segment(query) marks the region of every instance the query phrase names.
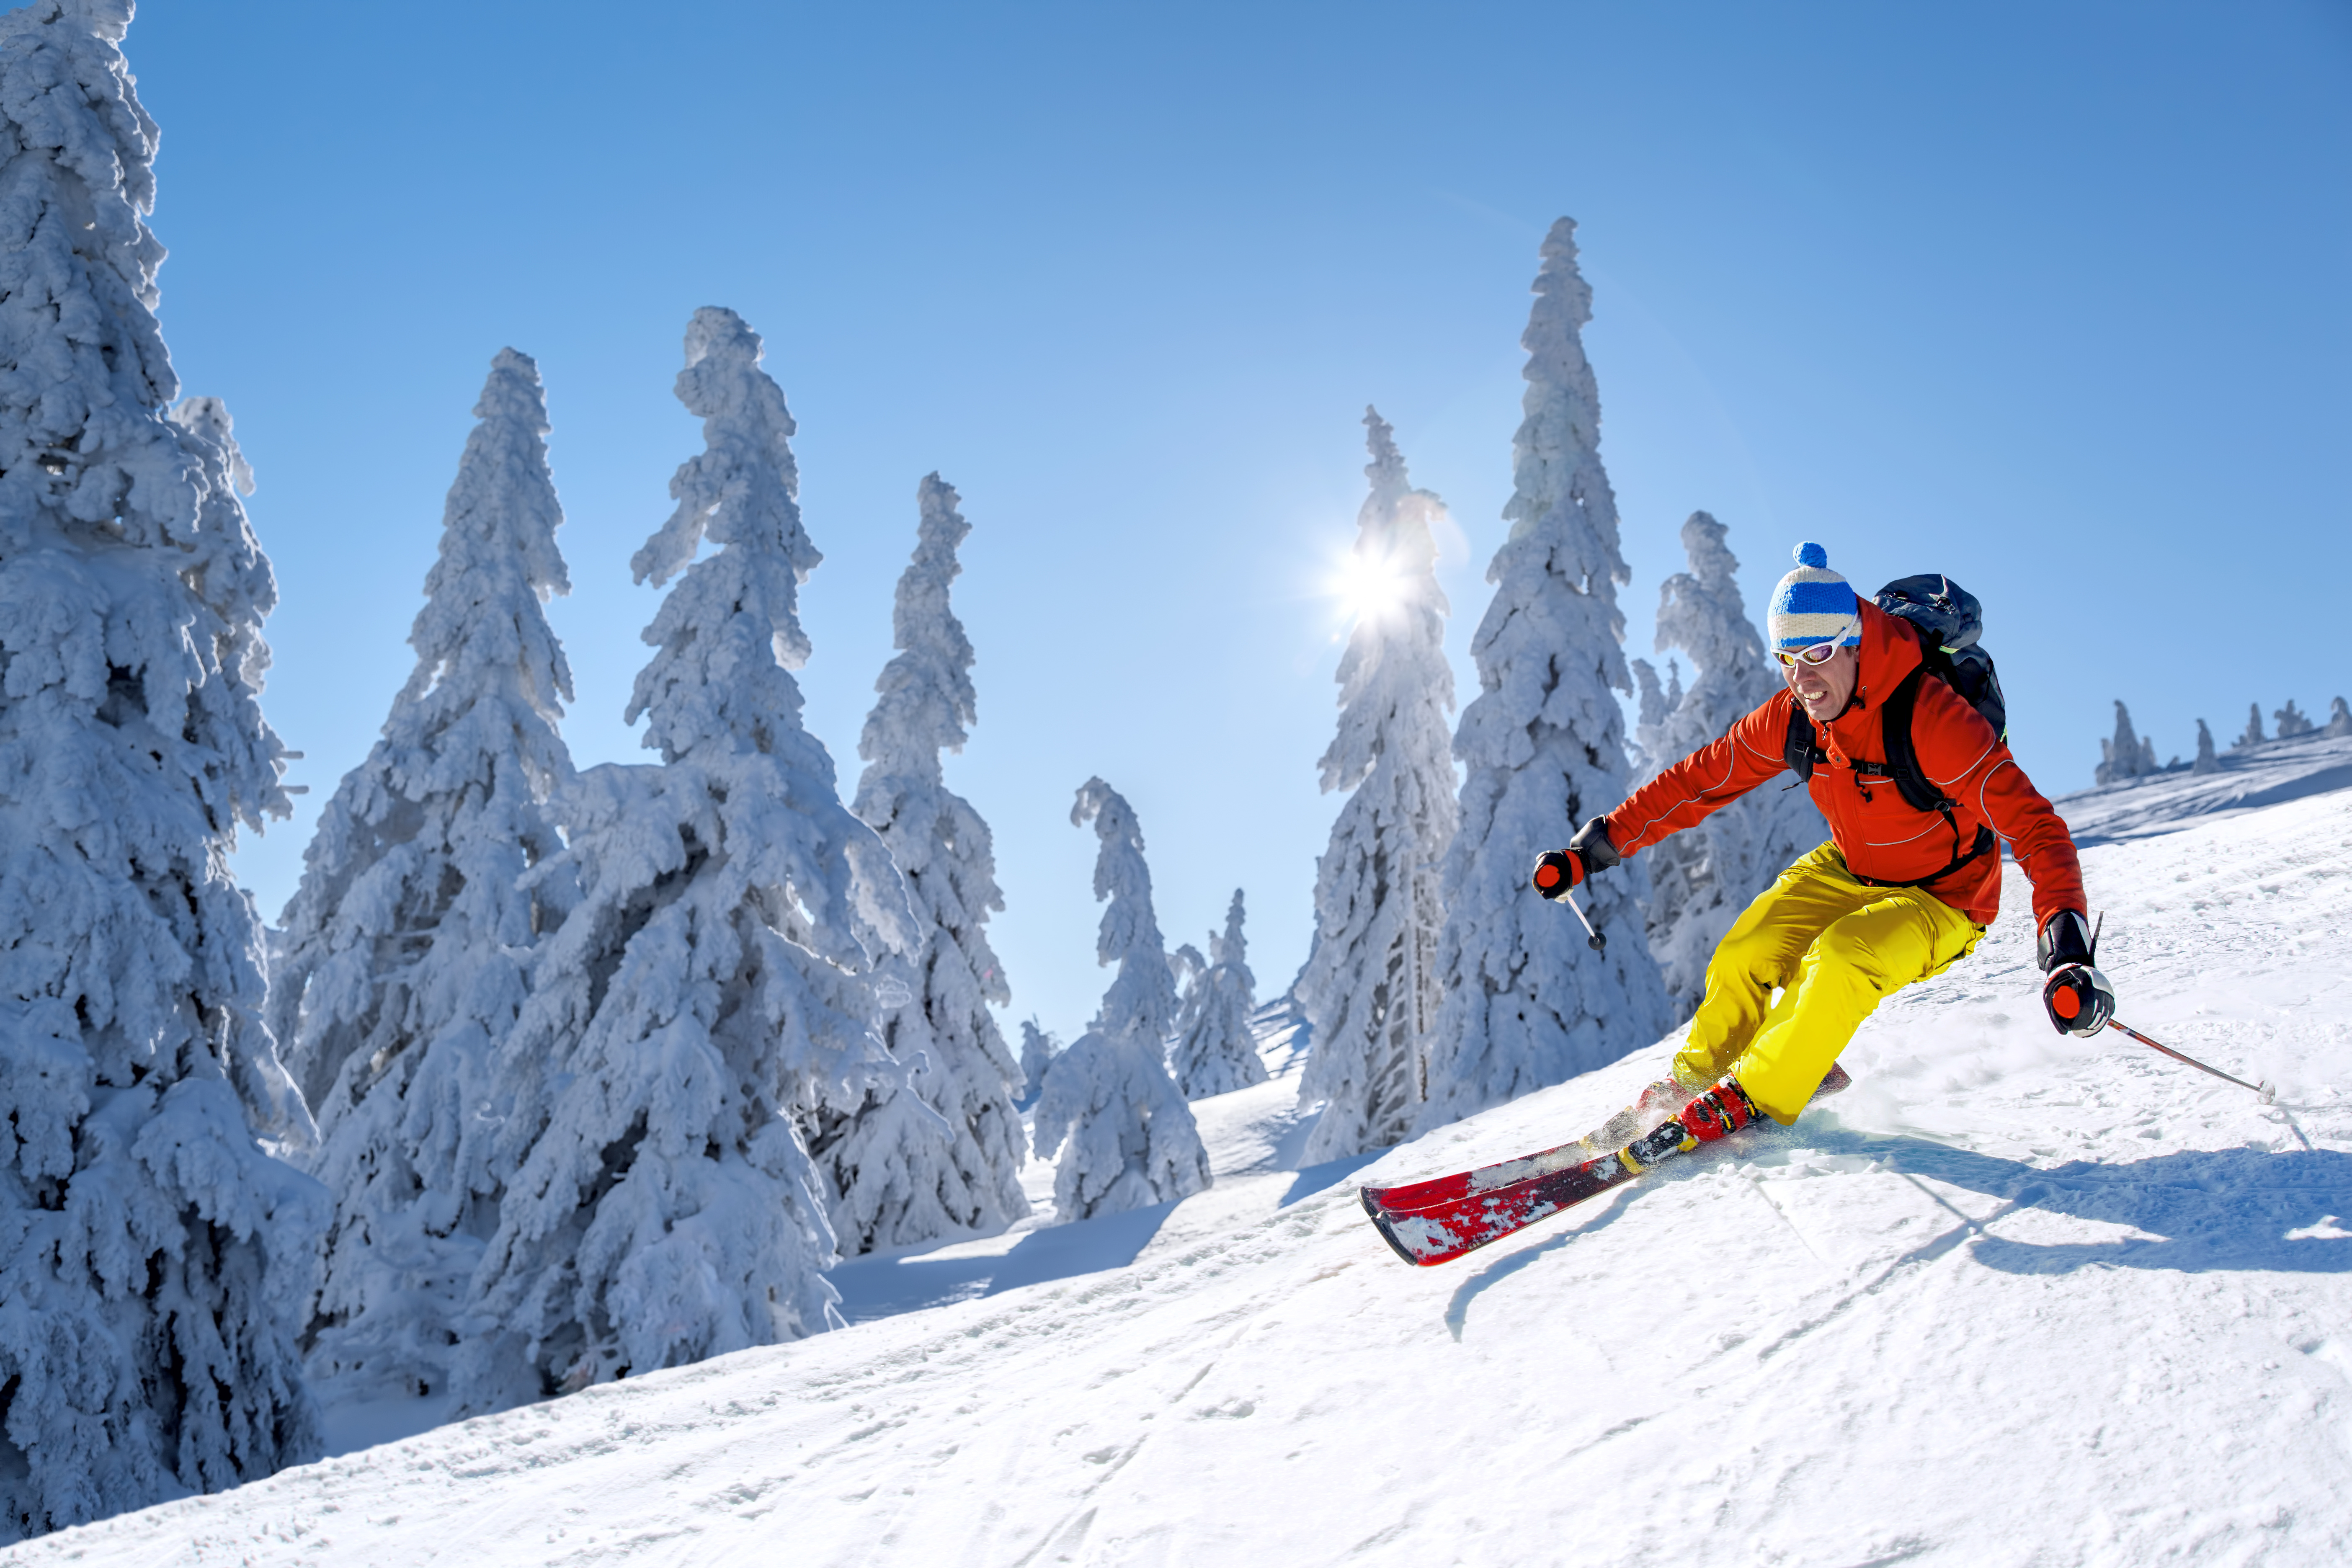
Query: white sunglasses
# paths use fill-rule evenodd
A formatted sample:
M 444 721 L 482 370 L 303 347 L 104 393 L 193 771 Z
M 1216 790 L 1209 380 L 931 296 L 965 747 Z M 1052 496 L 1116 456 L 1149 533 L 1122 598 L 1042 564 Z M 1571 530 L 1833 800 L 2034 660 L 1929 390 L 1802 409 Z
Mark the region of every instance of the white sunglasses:
M 1836 654 L 1842 645 L 1832 642 L 1817 645 L 1795 651 L 1775 650 L 1775 656 L 1781 667 L 1793 668 L 1800 663 L 1811 666 L 1819 666 L 1825 663 Z

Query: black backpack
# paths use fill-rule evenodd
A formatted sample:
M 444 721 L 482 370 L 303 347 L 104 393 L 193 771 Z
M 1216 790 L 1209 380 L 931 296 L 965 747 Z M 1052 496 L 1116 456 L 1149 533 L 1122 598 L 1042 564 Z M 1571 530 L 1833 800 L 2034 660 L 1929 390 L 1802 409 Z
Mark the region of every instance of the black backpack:
M 1939 879 L 1994 849 L 1997 841 L 1989 828 L 1980 826 L 1974 846 L 1962 853 L 1953 799 L 1945 795 L 1920 773 L 1910 732 L 1919 682 L 1932 677 L 1950 687 L 1987 720 L 1999 738 L 2006 740 L 2006 707 L 1993 661 L 1978 642 L 1983 626 L 1977 598 L 1941 574 L 1922 574 L 1891 582 L 1874 597 L 1878 608 L 1909 624 L 1921 646 L 1924 659 L 1889 695 L 1881 710 L 1885 763 L 1854 762 L 1856 773 L 1888 778 L 1913 810 L 1939 812 L 1953 830 L 1954 858 L 1945 868 L 1927 877 L 1900 883 L 1857 876 L 1857 879 L 1874 886 L 1922 886 Z M 1800 781 L 1809 781 L 1815 766 L 1829 760 L 1818 745 L 1814 726 L 1801 706 L 1793 705 L 1783 754 Z

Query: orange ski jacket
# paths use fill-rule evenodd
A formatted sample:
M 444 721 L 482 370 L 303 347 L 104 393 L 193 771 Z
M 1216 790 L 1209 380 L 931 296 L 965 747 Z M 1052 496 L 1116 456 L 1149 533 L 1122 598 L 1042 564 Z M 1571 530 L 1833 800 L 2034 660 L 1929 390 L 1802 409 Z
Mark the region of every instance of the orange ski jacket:
M 1857 773 L 1853 762 L 1885 763 L 1881 706 L 1902 679 L 1922 662 L 1922 649 L 1910 626 L 1862 601 L 1861 668 L 1854 696 L 1843 714 L 1815 726 L 1818 747 L 1830 760 L 1815 767 L 1808 787 L 1851 871 L 1864 879 L 1903 883 L 1931 875 L 1968 851 L 1982 826 L 2007 842 L 2032 882 L 2037 931 L 2059 910 L 2087 911 L 2079 861 L 2068 828 L 1981 715 L 1942 681 L 1929 677 L 1919 681 L 1910 731 L 1920 773 L 1956 805 L 1952 825 L 1939 812 L 1916 810 L 1905 801 L 1891 778 Z M 1626 857 L 1706 816 L 1787 770 L 1785 747 L 1795 699 L 1785 687 L 1717 740 L 1663 771 L 1607 816 L 1611 843 Z M 2000 856 L 1985 854 L 1927 885 L 1924 889 L 1980 925 L 1992 923 L 2000 900 Z

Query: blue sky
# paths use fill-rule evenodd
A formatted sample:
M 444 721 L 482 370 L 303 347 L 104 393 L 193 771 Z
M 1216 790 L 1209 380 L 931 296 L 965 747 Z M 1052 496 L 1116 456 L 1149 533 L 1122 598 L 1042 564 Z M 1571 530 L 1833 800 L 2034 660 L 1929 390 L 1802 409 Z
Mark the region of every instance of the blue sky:
M 1574 215 L 1597 313 L 1588 332 L 1633 581 L 1620 593 L 1637 655 L 1693 508 L 1725 521 L 1756 606 L 1804 537 L 1861 584 L 1942 569 L 1983 598 L 2021 759 L 2049 794 L 2085 785 L 2119 697 L 2166 756 L 2293 698 L 2318 718 L 2352 680 L 2337 616 L 2351 561 L 2346 430 L 2352 418 L 2352 8 L 2337 4 L 1289 5 L 306 5 L 150 0 L 125 47 L 164 141 L 159 168 L 164 331 L 188 389 L 226 396 L 261 485 L 249 505 L 281 582 L 268 707 L 312 791 L 302 816 L 241 850 L 238 866 L 271 916 L 291 892 L 316 807 L 364 752 L 413 658 L 404 642 L 480 382 L 503 344 L 535 354 L 547 379 L 574 595 L 552 609 L 579 680 L 566 734 L 582 763 L 640 755 L 620 718 L 656 600 L 626 571 L 699 433 L 669 394 L 691 310 L 730 304 L 758 327 L 797 417 L 807 528 L 827 557 L 802 597 L 816 655 L 801 679 L 847 794 L 924 472 L 956 483 L 974 527 L 955 602 L 979 651 L 980 725 L 949 775 L 993 825 L 1008 909 L 992 928 L 1022 1014 L 1072 1036 L 1097 1002 L 1090 836 L 1066 821 L 1074 789 L 1097 773 L 1131 798 L 1145 831 L 1168 940 L 1198 942 L 1243 885 L 1261 989 L 1279 989 L 1306 953 L 1313 866 L 1339 802 L 1317 792 L 1342 626 L 1325 584 L 1362 496 L 1362 407 L 1375 402 L 1464 536 L 1444 566 L 1462 687 L 1508 486 L 1528 287 L 1548 223 Z

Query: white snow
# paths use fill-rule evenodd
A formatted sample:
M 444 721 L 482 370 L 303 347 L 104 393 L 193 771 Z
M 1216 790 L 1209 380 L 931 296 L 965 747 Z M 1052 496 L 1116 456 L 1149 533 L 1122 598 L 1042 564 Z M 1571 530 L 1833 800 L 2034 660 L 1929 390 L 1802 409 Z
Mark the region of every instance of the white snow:
M 2280 1085 L 2275 1107 L 2111 1035 L 2089 1043 L 2051 1033 L 2037 1006 L 2022 879 L 1973 959 L 1888 1001 L 1846 1053 L 1857 1085 L 1786 1130 L 1689 1157 L 1587 1208 L 1435 1270 L 1398 1263 L 1356 1209 L 1356 1180 L 1423 1176 L 1527 1151 L 1589 1128 L 1660 1070 L 1671 1040 L 1378 1156 L 1297 1173 L 1292 1039 L 1268 1040 L 1269 1082 L 1193 1107 L 1218 1180 L 1185 1202 L 836 1268 L 849 1329 L 613 1384 L 21 1545 L 9 1563 L 2313 1563 L 2352 1553 L 2352 795 L 2339 791 L 2155 826 L 2106 803 L 2208 784 L 2185 773 L 2070 799 L 2084 822 L 2126 820 L 2140 836 L 2094 845 L 2084 858 L 2125 1020 L 2225 1069 Z

